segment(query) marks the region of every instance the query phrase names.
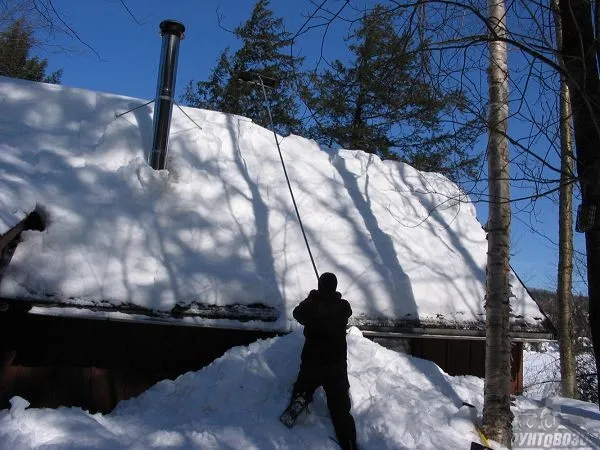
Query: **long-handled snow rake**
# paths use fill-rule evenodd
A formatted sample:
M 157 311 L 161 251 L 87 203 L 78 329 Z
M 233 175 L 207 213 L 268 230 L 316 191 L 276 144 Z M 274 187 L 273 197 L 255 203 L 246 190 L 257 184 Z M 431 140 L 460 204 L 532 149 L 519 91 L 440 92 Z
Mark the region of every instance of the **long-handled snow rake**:
M 489 443 L 487 439 L 479 422 L 477 415 L 477 410 L 475 406 L 467 402 L 463 402 L 462 405 L 468 407 L 471 421 L 476 430 L 479 437 L 481 443 L 476 442 L 472 441 L 471 443 L 470 450 L 493 450 L 489 445 Z

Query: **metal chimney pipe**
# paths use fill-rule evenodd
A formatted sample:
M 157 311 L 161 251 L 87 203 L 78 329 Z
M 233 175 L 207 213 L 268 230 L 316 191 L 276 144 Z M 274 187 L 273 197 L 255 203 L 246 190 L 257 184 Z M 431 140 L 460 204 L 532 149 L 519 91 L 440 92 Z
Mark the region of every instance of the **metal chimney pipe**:
M 165 168 L 172 110 L 180 40 L 182 39 L 185 28 L 182 23 L 172 20 L 165 20 L 160 23 L 160 27 L 162 39 L 162 44 L 157 91 L 155 100 L 153 124 L 154 133 L 152 149 L 149 160 L 151 167 L 156 170 L 161 170 Z

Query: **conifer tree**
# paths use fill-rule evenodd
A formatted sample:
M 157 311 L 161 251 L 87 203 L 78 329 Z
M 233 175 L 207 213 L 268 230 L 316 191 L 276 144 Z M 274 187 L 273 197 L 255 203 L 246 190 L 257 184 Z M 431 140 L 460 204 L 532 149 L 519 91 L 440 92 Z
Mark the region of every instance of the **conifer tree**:
M 450 129 L 444 124 L 452 114 L 463 111 L 466 104 L 466 97 L 458 91 L 444 92 L 440 86 L 434 86 L 423 74 L 423 53 L 418 47 L 425 42 L 414 42 L 414 30 L 402 30 L 397 23 L 399 13 L 379 4 L 362 19 L 360 27 L 349 39 L 349 47 L 352 57 L 350 62 L 334 61 L 326 71 L 312 74 L 303 92 L 303 98 L 311 111 L 316 125 L 311 128 L 311 136 L 324 145 L 364 150 L 386 159 L 398 159 L 409 163 L 421 170 L 440 172 L 456 180 L 465 174 L 471 175 L 478 159 L 468 156 L 465 150 L 482 131 L 469 122 Z
M 0 75 L 34 81 L 42 81 L 59 85 L 62 73 L 61 69 L 46 76 L 46 71 L 48 63 L 47 59 L 42 59 L 38 57 L 30 57 L 30 52 L 35 43 L 34 39 L 33 28 L 22 19 L 18 19 L 7 28 L 0 33 Z
M 258 73 L 269 85 L 274 80 L 275 84 L 267 89 L 275 127 L 279 133 L 296 132 L 300 131 L 301 123 L 297 116 L 298 106 L 292 88 L 293 75 L 303 59 L 291 56 L 286 48 L 291 44 L 291 36 L 284 28 L 283 20 L 275 17 L 270 9 L 268 0 L 258 0 L 247 22 L 232 32 L 243 42 L 241 48 L 232 54 L 229 47 L 222 52 L 208 80 L 196 82 L 190 81 L 183 96 L 183 101 L 191 106 L 242 115 L 251 118 L 260 125 L 266 127 L 270 125 L 263 94 L 261 87 L 238 79 L 241 74 L 249 72 Z

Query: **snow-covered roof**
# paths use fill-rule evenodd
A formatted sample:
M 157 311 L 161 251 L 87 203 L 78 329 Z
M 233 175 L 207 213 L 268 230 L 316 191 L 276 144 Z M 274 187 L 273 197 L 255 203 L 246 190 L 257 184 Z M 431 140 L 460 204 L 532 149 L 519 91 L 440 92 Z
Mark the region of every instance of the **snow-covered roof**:
M 145 162 L 152 143 L 153 103 L 121 116 L 123 112 L 145 104 L 146 100 L 0 77 L 0 103 L 4 112 L 0 118 L 0 234 L 4 232 L 37 207 L 46 216 L 47 228 L 43 231 L 26 231 L 1 279 L 0 297 L 48 303 L 57 310 L 93 311 L 97 314 L 169 318 L 201 324 L 286 331 L 293 328 L 292 309 L 317 282 L 293 207 L 272 132 L 257 125 L 248 118 L 192 108 L 173 109 L 167 170 L 155 171 Z M 477 327 L 483 323 L 487 241 L 472 204 L 457 186 L 439 174 L 419 172 L 407 164 L 383 160 L 359 150 L 334 150 L 321 148 L 313 141 L 292 135 L 280 138 L 281 149 L 318 271 L 335 272 L 339 279 L 338 289 L 352 304 L 355 323 L 389 325 L 411 322 L 428 326 Z M 514 324 L 525 329 L 540 329 L 544 316 L 517 278 L 512 279 Z

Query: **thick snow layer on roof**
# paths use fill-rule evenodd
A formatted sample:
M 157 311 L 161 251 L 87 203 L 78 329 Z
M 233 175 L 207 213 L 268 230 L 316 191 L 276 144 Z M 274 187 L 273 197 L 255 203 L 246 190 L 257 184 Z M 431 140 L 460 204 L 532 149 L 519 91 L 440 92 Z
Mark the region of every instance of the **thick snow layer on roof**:
M 73 306 L 112 305 L 170 313 L 175 307 L 187 309 L 214 307 L 267 305 L 277 313 L 269 328 L 290 329 L 292 308 L 316 285 L 316 277 L 296 218 L 272 132 L 260 127 L 247 118 L 185 107 L 193 122 L 176 107 L 173 111 L 167 170 L 153 171 L 145 161 L 152 144 L 152 103 L 117 118 L 120 113 L 144 104 L 143 100 L 52 85 L 0 78 L 0 102 L 5 113 L 0 118 L 0 231 L 4 232 L 37 206 L 47 216 L 47 230 L 26 232 L 1 280 L 0 296 L 23 299 L 44 299 Z M 327 150 L 300 136 L 278 137 L 318 272 L 332 271 L 338 275 L 338 290 L 350 301 L 357 320 L 417 320 L 428 324 L 449 323 L 457 325 L 483 321 L 487 240 L 470 201 L 453 183 L 439 174 L 419 172 L 407 164 L 382 160 L 359 150 Z M 542 315 L 517 278 L 513 279 L 513 314 L 529 325 L 539 325 Z M 238 323 L 242 326 L 257 327 L 256 322 Z

